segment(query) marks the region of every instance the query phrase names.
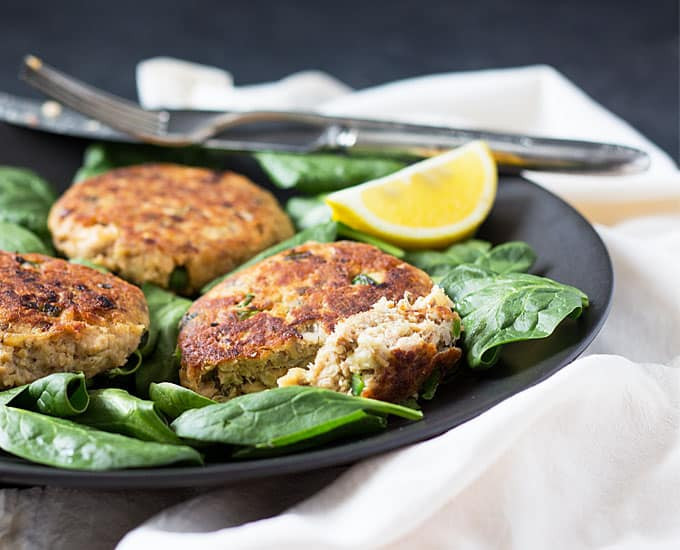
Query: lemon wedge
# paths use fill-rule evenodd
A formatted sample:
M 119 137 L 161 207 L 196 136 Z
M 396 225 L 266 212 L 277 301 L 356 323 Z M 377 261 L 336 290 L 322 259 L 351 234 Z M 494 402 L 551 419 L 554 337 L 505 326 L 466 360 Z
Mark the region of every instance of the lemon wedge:
M 497 169 L 490 151 L 483 141 L 474 141 L 461 147 L 409 166 L 393 174 L 330 194 L 324 199 L 331 209 L 333 218 L 353 228 L 379 237 L 394 244 L 408 248 L 442 247 L 471 236 L 486 217 L 494 202 L 497 186 Z

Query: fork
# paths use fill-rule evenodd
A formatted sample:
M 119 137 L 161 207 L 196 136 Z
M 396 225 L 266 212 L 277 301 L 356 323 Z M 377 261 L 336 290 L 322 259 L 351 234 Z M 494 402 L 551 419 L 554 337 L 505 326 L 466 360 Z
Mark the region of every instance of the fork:
M 194 145 L 250 151 L 257 150 L 283 150 L 302 153 L 324 150 L 341 150 L 372 154 L 426 157 L 477 139 L 486 141 L 499 164 L 504 168 L 580 172 L 594 172 L 615 173 L 641 171 L 647 168 L 649 161 L 647 154 L 635 148 L 613 144 L 550 138 L 388 121 L 331 116 L 308 112 L 263 110 L 219 113 L 196 111 L 148 111 L 135 103 L 100 90 L 51 67 L 35 56 L 24 57 L 21 76 L 27 83 L 72 109 L 128 134 L 140 141 L 158 145 L 175 147 Z M 285 140 L 266 144 L 245 140 L 227 142 L 211 138 L 226 131 L 254 125 L 260 123 L 280 123 L 307 127 L 311 132 L 301 144 Z

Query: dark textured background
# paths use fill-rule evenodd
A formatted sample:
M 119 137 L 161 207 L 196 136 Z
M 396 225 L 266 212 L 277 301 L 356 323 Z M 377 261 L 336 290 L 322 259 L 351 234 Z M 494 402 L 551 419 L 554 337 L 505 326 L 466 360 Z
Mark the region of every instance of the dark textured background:
M 293 71 L 312 68 L 323 69 L 358 89 L 391 80 L 428 73 L 543 63 L 554 65 L 601 103 L 630 123 L 678 159 L 678 6 L 676 0 L 626 1 L 583 0 L 567 2 L 516 0 L 495 0 L 484 2 L 436 1 L 298 1 L 294 2 L 232 1 L 171 2 L 167 1 L 41 2 L 27 0 L 4 4 L 0 10 L 0 90 L 28 95 L 27 87 L 15 79 L 18 62 L 26 52 L 36 53 L 63 70 L 122 95 L 135 97 L 134 68 L 138 60 L 155 55 L 170 55 L 230 69 L 239 84 L 279 78 Z

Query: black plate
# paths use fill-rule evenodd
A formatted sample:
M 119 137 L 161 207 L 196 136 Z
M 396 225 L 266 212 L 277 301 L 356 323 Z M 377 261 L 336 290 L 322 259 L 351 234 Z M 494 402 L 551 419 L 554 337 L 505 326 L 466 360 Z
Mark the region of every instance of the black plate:
M 202 467 L 131 470 L 98 473 L 62 470 L 35 465 L 5 455 L 0 457 L 0 482 L 20 484 L 45 484 L 78 487 L 117 488 L 161 488 L 218 485 L 240 480 L 296 472 L 349 463 L 438 435 L 480 414 L 505 399 L 549 377 L 577 357 L 593 339 L 606 319 L 613 289 L 612 266 L 604 244 L 588 222 L 566 203 L 541 187 L 517 177 L 503 177 L 500 182 L 497 199 L 491 214 L 478 233 L 478 237 L 497 243 L 513 240 L 527 241 L 535 248 L 539 259 L 533 272 L 579 287 L 588 294 L 592 303 L 581 319 L 564 323 L 550 339 L 519 344 L 506 348 L 500 364 L 487 372 L 473 373 L 466 369 L 451 383 L 441 387 L 433 401 L 424 404 L 425 419 L 414 423 L 391 421 L 388 431 L 365 439 L 299 454 L 270 459 L 212 464 Z M 78 140 L 53 137 L 0 125 L 0 164 L 27 165 L 65 188 L 80 161 L 84 143 Z M 232 157 L 228 164 L 263 183 L 263 176 L 252 164 L 240 157 Z

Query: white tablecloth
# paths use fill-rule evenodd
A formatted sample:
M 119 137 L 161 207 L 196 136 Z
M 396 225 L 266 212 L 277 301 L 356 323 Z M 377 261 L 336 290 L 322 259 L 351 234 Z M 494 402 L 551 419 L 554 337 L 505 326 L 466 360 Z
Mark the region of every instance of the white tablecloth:
M 259 87 L 235 88 L 231 76 L 221 71 L 162 59 L 141 63 L 137 74 L 141 99 L 149 106 L 315 108 L 331 112 L 391 117 L 620 142 L 642 147 L 652 155 L 652 168 L 648 174 L 618 178 L 526 174 L 564 197 L 595 219 L 607 222 L 640 213 L 661 212 L 665 214 L 598 228 L 612 256 L 616 278 L 614 304 L 607 324 L 585 355 L 548 380 L 509 399 L 480 416 L 435 439 L 345 468 L 258 481 L 210 491 L 120 492 L 75 491 L 52 488 L 6 489 L 0 492 L 0 544 L 21 548 L 109 547 L 131 528 L 119 549 L 362 548 L 549 548 L 679 548 L 680 544 L 680 375 L 678 368 L 680 313 L 680 215 L 680 176 L 668 156 L 549 67 L 537 67 L 424 77 L 355 93 L 325 74 L 310 72 Z

